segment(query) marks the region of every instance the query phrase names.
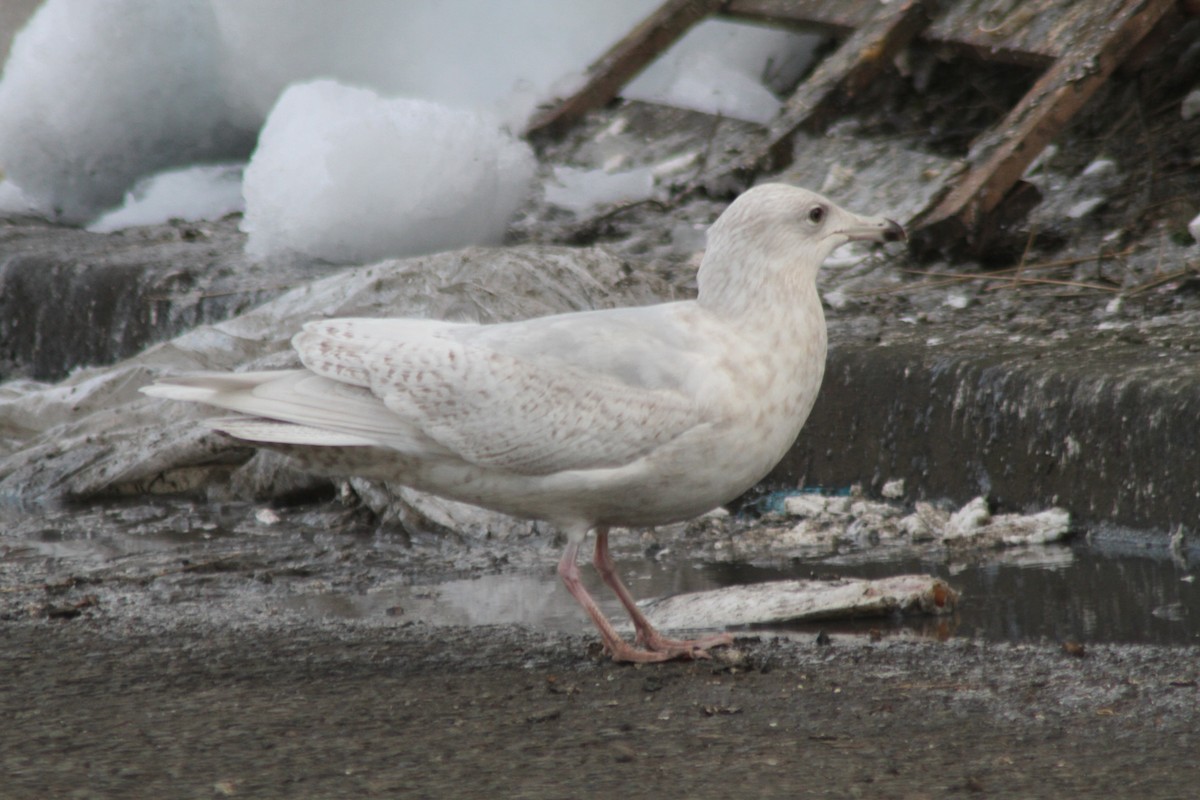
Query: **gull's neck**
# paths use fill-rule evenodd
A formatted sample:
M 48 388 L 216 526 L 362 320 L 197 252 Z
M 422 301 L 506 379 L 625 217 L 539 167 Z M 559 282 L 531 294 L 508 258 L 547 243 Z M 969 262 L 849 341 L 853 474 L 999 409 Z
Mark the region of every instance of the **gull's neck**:
M 698 276 L 699 292 L 697 303 L 708 312 L 747 333 L 761 332 L 776 340 L 793 336 L 811 336 L 814 328 L 819 327 L 823 335 L 825 326 L 822 306 L 815 282 L 815 271 L 802 265 L 784 267 L 761 265 L 743 258 L 734 269 L 725 268 L 717 259 L 722 255 L 718 252 L 711 252 L 706 255 Z

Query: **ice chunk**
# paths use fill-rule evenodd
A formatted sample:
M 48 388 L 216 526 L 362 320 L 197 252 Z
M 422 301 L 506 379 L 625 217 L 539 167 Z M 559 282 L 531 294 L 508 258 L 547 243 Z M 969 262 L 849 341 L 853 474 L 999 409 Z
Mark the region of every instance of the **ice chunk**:
M 554 168 L 554 180 L 545 185 L 545 198 L 549 203 L 577 213 L 583 213 L 602 205 L 625 201 L 643 200 L 651 195 L 654 185 L 654 167 L 644 167 L 621 172 L 609 173 L 603 170 L 589 170 L 560 166 Z
M 388 96 L 411 96 L 495 114 L 515 128 L 520 126 L 536 104 L 550 100 L 570 72 L 578 74 L 659 5 L 662 0 L 590 0 L 586 2 L 562 2 L 558 0 L 434 0 L 356 0 L 349 4 L 322 0 L 212 0 L 225 51 L 223 66 L 226 87 L 241 120 L 263 119 L 288 84 L 324 78 L 370 88 Z
M 624 93 L 628 98 L 647 100 L 717 115 L 731 117 L 765 125 L 779 112 L 780 102 L 771 92 L 755 79 L 731 68 L 715 56 L 708 54 L 695 54 L 681 61 L 663 83 L 653 89 L 635 86 Z
M 383 99 L 374 92 L 325 80 L 289 87 L 271 113 L 245 175 L 247 252 L 256 258 L 292 252 L 343 264 L 425 253 L 466 245 L 500 242 L 510 219 L 528 191 L 536 164 L 531 149 L 479 114 L 416 99 Z
M 821 37 L 719 20 L 707 20 L 696 27 L 622 91 L 623 97 L 666 104 L 765 124 L 775 116 L 781 106 L 774 92 L 789 89 L 811 62 L 813 50 Z
M 118 203 L 135 179 L 169 166 L 246 155 L 252 145 L 252 133 L 231 127 L 218 84 L 216 26 L 208 0 L 111 0 L 102 4 L 86 0 L 48 0 L 15 38 L 0 86 L 0 166 L 44 214 L 69 222 L 81 222 Z
M 105 214 L 88 226 L 88 230 L 95 232 L 108 232 L 135 226 L 160 224 L 174 218 L 190 221 L 218 219 L 230 213 L 242 211 L 244 207 L 241 189 L 243 164 L 239 162 L 191 167 L 166 171 L 140 180 L 126 196 L 121 206 Z

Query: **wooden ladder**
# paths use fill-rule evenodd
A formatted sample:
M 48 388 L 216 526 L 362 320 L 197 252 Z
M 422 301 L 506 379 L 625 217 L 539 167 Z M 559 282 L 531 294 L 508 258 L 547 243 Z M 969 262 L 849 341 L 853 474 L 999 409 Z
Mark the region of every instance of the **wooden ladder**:
M 707 185 L 749 186 L 758 175 L 778 171 L 791 163 L 794 137 L 799 130 L 820 131 L 913 40 L 960 50 L 978 57 L 1043 69 L 1041 76 L 1008 114 L 972 142 L 960 170 L 949 176 L 932 202 L 908 222 L 917 248 L 983 251 L 1001 226 L 1027 212 L 1039 199 L 1036 189 L 1020 180 L 1028 167 L 1121 63 L 1139 61 L 1151 30 L 1177 27 L 1185 14 L 1200 14 L 1200 0 L 941 0 L 668 0 L 589 68 L 583 88 L 535 117 L 526 130 L 531 138 L 560 136 L 590 111 L 611 102 L 633 77 L 701 20 L 714 16 L 813 29 L 842 37 L 841 43 L 793 92 L 759 141 L 737 160 L 715 165 L 701 180 Z

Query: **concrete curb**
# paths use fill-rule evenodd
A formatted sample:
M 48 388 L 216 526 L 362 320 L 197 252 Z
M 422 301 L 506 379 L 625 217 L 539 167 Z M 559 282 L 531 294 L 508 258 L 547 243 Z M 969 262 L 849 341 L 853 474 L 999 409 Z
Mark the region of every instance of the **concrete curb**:
M 1069 508 L 1077 525 L 1109 524 L 1161 531 L 1195 527 L 1200 516 L 1200 366 L 1185 350 L 1084 332 L 1076 337 L 1000 342 L 973 335 L 958 336 L 951 345 L 929 345 L 929 330 L 883 344 L 833 340 L 823 388 L 796 446 L 767 481 L 779 484 L 839 487 L 860 481 L 877 493 L 885 480 L 904 478 L 907 499 L 947 497 L 959 503 L 987 493 L 1003 510 L 1022 510 L 1057 505 Z M 1163 337 L 1173 343 L 1196 334 L 1190 330 Z

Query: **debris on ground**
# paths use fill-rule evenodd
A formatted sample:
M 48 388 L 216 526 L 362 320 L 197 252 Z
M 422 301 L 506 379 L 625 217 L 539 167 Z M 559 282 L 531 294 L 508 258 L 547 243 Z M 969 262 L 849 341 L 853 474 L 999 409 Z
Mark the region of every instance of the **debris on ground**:
M 718 561 L 750 561 L 782 557 L 819 557 L 836 553 L 866 552 L 882 547 L 938 547 L 981 550 L 1063 542 L 1072 534 L 1070 512 L 1058 507 L 1031 513 L 991 513 L 986 497 L 977 497 L 957 510 L 927 501 L 918 501 L 910 508 L 895 500 L 875 500 L 865 497 L 857 487 L 849 493 L 829 495 L 806 491 L 770 493 L 753 505 L 760 515 L 711 514 L 686 525 L 689 545 L 703 547 L 708 557 Z M 893 496 L 899 487 L 895 482 L 886 482 Z
M 849 578 L 826 580 L 800 580 L 772 581 L 676 595 L 647 601 L 640 604 L 655 625 L 664 630 L 705 629 L 771 623 L 834 620 L 913 614 L 939 615 L 952 613 L 960 595 L 943 580 L 927 575 L 900 575 L 876 580 Z
M 991 515 L 985 497 L 977 497 L 957 511 L 951 514 L 926 503 L 919 503 L 916 512 L 906 519 L 910 535 L 915 542 L 924 537 L 932 538 L 952 546 L 964 544 L 975 546 L 1005 546 L 1048 543 L 1062 541 L 1070 535 L 1070 514 L 1063 508 L 1054 508 L 1033 514 L 1011 514 Z

